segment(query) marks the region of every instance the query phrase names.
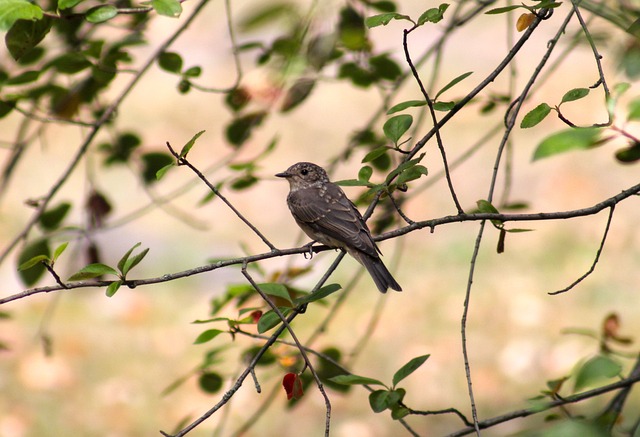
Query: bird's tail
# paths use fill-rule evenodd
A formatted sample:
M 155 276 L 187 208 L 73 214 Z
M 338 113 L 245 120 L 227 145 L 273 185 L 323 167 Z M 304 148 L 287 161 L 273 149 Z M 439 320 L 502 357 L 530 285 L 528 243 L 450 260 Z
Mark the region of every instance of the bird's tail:
M 371 256 L 362 252 L 356 252 L 350 251 L 350 254 L 359 262 L 364 266 L 372 278 L 376 286 L 380 292 L 385 293 L 389 287 L 390 288 L 397 291 L 402 291 L 401 287 L 393 277 L 380 258 Z

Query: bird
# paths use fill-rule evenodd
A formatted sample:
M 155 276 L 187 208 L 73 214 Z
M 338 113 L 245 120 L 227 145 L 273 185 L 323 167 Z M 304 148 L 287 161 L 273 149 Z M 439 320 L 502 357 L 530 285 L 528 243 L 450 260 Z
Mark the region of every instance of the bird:
M 316 164 L 308 162 L 298 162 L 275 176 L 283 178 L 289 182 L 290 190 L 286 200 L 289 209 L 299 227 L 313 240 L 329 247 L 343 249 L 366 268 L 380 292 L 385 293 L 390 288 L 397 291 L 402 291 L 401 287 L 393 277 L 380 258 L 381 253 L 374 241 L 368 226 L 357 208 L 349 199 L 341 188 L 330 180 L 325 170 Z

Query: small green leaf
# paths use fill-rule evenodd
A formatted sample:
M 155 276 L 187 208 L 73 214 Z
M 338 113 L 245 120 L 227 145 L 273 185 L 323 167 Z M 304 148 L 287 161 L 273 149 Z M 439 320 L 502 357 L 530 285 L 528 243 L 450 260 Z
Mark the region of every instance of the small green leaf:
M 117 263 L 117 267 L 120 272 L 123 272 L 124 267 L 129 257 L 133 251 L 135 249 L 141 245 L 141 242 L 138 242 L 125 253 Z
M 400 185 L 418 179 L 424 175 L 428 175 L 428 171 L 427 168 L 421 165 L 416 165 L 411 167 L 400 173 L 396 181 L 397 184 Z
M 337 291 L 341 289 L 341 286 L 338 284 L 330 284 L 324 286 L 313 293 L 304 296 L 299 298 L 296 298 L 294 302 L 296 306 L 316 301 L 324 298 Z
M 290 303 L 293 303 L 289 292 L 287 288 L 284 284 L 278 283 L 260 283 L 262 284 L 257 284 L 261 291 L 266 294 L 271 296 L 278 297 L 285 300 Z
M 384 132 L 386 137 L 396 144 L 398 141 L 410 127 L 413 121 L 413 116 L 406 114 L 398 115 L 391 118 L 386 121 L 383 127 Z
M 339 384 L 348 385 L 378 385 L 385 386 L 381 381 L 371 378 L 355 375 L 339 375 L 329 379 Z
M 481 199 L 476 202 L 477 204 L 478 210 L 482 213 L 499 214 L 499 213 L 498 209 L 494 207 L 491 203 L 486 200 Z
M 250 137 L 253 129 L 261 125 L 267 114 L 265 111 L 259 111 L 261 112 L 250 113 L 235 119 L 226 127 L 226 137 L 230 144 L 237 148 L 246 142 Z
M 69 243 L 67 242 L 63 242 L 65 243 L 60 244 L 54 251 L 52 262 L 55 262 L 58 258 L 64 251 L 67 247 Z
M 427 22 L 436 23 L 440 22 L 444 17 L 444 13 L 448 8 L 450 4 L 443 3 L 437 8 L 431 8 L 426 11 L 419 17 L 418 21 L 418 25 L 422 25 Z
M 630 102 L 628 106 L 627 121 L 636 121 L 640 120 L 640 98 L 636 98 Z
M 510 6 L 503 7 L 497 8 L 495 8 L 485 12 L 485 14 L 490 15 L 506 13 L 519 8 L 524 8 L 524 6 L 520 5 L 514 5 Z
M 80 281 L 97 277 L 108 274 L 118 276 L 118 272 L 111 267 L 101 263 L 93 263 L 95 264 L 90 264 L 84 267 L 76 273 L 71 276 L 68 280 L 71 281 Z
M 405 171 L 410 168 L 417 165 L 423 158 L 425 155 L 424 153 L 416 158 L 401 164 L 395 169 L 388 174 L 385 181 L 388 185 L 392 180 Z
M 174 158 L 169 154 L 161 152 L 152 152 L 142 155 L 143 168 L 141 175 L 144 183 L 148 185 L 157 182 L 157 172 L 161 170 L 162 168 L 174 163 Z
M 158 58 L 158 65 L 165 71 L 178 74 L 180 73 L 183 65 L 183 61 L 181 56 L 177 53 L 173 52 L 163 52 Z
M 53 230 L 58 228 L 60 224 L 71 208 L 71 204 L 67 202 L 64 202 L 44 212 L 39 219 L 38 222 L 41 227 L 46 230 Z
M 118 15 L 118 10 L 115 6 L 111 5 L 104 5 L 100 6 L 97 6 L 90 9 L 86 12 L 85 18 L 88 22 L 95 23 L 99 23 L 107 21 L 113 18 Z
M 113 297 L 122 285 L 122 281 L 118 280 L 117 280 L 108 285 L 108 286 L 105 293 L 107 297 Z
M 26 55 L 33 53 L 32 50 L 41 42 L 51 29 L 52 21 L 49 17 L 45 17 L 36 21 L 21 19 L 15 22 L 11 27 L 5 36 L 5 43 L 13 59 L 17 61 L 21 59 Z
M 573 150 L 585 150 L 595 146 L 599 139 L 601 130 L 597 128 L 573 128 L 558 132 L 544 139 L 537 147 L 533 156 L 533 160 L 537 160 L 543 158 Z
M 187 77 L 194 78 L 200 77 L 202 73 L 202 68 L 199 66 L 195 66 L 187 69 L 183 72 L 183 75 Z
M 576 378 L 574 389 L 574 392 L 578 392 L 588 387 L 590 387 L 605 380 L 618 376 L 622 369 L 621 365 L 611 357 L 603 355 L 598 355 L 593 357 L 583 364 L 578 371 Z
M 403 366 L 394 374 L 393 378 L 392 383 L 394 387 L 402 380 L 404 379 L 420 367 L 430 356 L 430 354 L 426 354 L 412 359 Z
M 357 186 L 368 187 L 373 185 L 370 183 L 355 179 L 349 179 L 347 180 L 342 180 L 333 182 L 337 185 L 342 186 Z
M 206 132 L 205 130 L 201 130 L 192 137 L 183 147 L 179 155 L 182 158 L 186 157 L 189 152 L 192 148 L 197 140 L 202 134 Z
M 392 412 L 391 416 L 393 420 L 399 420 L 405 417 L 409 414 L 410 414 L 410 410 L 406 407 L 400 405 L 396 405 L 392 408 Z
M 123 266 L 122 273 L 125 277 L 127 275 L 129 271 L 141 262 L 142 260 L 147 254 L 149 252 L 149 248 L 146 248 L 138 254 L 134 256 L 127 259 Z
M 58 9 L 63 10 L 69 9 L 77 5 L 83 1 L 85 0 L 58 0 L 57 7 L 58 5 Z
M 575 88 L 565 93 L 563 97 L 562 98 L 561 103 L 569 102 L 581 99 L 588 95 L 590 91 L 588 88 Z
M 199 376 L 198 384 L 202 391 L 206 393 L 213 394 L 217 393 L 221 389 L 223 385 L 223 380 L 221 376 L 217 373 L 213 372 L 206 372 Z
M 5 85 L 22 85 L 33 82 L 37 81 L 41 74 L 43 70 L 30 70 L 19 74 L 19 75 L 11 77 L 4 82 Z
M 407 20 L 411 21 L 410 17 L 406 15 L 399 14 L 394 12 L 388 12 L 390 13 L 385 13 L 372 16 L 365 19 L 365 24 L 367 28 L 371 28 L 376 27 L 382 25 L 386 26 L 391 20 Z
M 18 266 L 18 270 L 21 271 L 27 270 L 37 265 L 39 265 L 43 263 L 44 262 L 48 262 L 50 261 L 48 256 L 46 255 L 38 255 L 34 257 L 23 263 Z
M 536 107 L 525 115 L 520 125 L 522 129 L 530 128 L 536 125 L 542 121 L 551 111 L 551 107 L 545 103 L 541 103 Z
M 618 161 L 624 164 L 628 164 L 636 162 L 640 160 L 640 144 L 636 143 L 631 143 L 633 144 L 629 147 L 616 151 L 615 156 Z
M 220 334 L 224 332 L 224 331 L 217 329 L 210 329 L 203 332 L 199 335 L 198 336 L 194 342 L 194 344 L 200 344 L 205 343 L 213 339 Z
M 0 31 L 7 31 L 19 20 L 40 20 L 43 16 L 43 12 L 40 7 L 25 0 L 3 0 L 0 4 L 1 9 L 0 16 Z
M 439 111 L 445 112 L 449 111 L 454 108 L 455 104 L 456 103 L 452 101 L 450 102 L 437 101 L 433 103 L 433 106 L 434 110 Z
M 59 72 L 65 74 L 74 74 L 79 72 L 92 66 L 91 62 L 82 54 L 77 52 L 68 52 L 70 53 L 65 53 L 51 61 L 48 65 L 54 68 Z
M 364 157 L 361 162 L 364 163 L 370 162 L 375 160 L 381 156 L 385 154 L 386 154 L 389 149 L 387 146 L 380 146 L 376 148 L 367 153 Z
M 369 402 L 372 409 L 375 413 L 379 413 L 384 411 L 391 406 L 390 399 L 390 390 L 375 390 L 369 394 Z
M 427 104 L 427 102 L 423 100 L 410 100 L 408 101 L 402 102 L 397 104 L 392 107 L 387 111 L 387 115 L 390 115 L 394 113 L 399 112 L 410 107 L 419 107 L 423 106 Z
M 257 331 L 261 334 L 273 328 L 281 323 L 282 321 L 277 313 L 276 314 L 273 310 L 269 310 L 261 316 L 257 324 Z M 279 309 L 285 317 L 290 313 L 291 308 L 279 308 Z
M 364 182 L 369 182 L 370 179 L 373 173 L 373 169 L 369 166 L 363 166 L 359 171 L 358 176 L 358 180 L 360 180 Z
M 178 0 L 151 0 L 151 5 L 154 10 L 160 15 L 175 18 L 179 17 L 182 11 L 182 6 Z
M 159 180 L 163 178 L 166 173 L 176 165 L 174 162 L 163 167 L 156 172 L 156 180 Z
M 472 74 L 473 74 L 473 70 L 462 74 L 458 76 L 445 85 L 436 95 L 434 99 L 435 100 L 437 100 L 439 96 Z
M 41 255 L 46 257 L 46 259 L 50 259 L 50 251 L 48 239 L 39 239 L 25 246 L 19 254 L 17 262 L 18 266 L 21 266 L 32 259 Z M 37 282 L 46 271 L 46 268 L 42 265 L 37 265 L 38 261 L 33 267 L 26 270 L 19 270 L 19 277 L 26 286 L 32 286 Z

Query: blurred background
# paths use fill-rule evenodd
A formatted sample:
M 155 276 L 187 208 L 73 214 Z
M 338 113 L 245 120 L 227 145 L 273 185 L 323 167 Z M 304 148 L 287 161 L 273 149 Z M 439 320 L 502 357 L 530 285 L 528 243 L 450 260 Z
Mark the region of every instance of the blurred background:
M 228 165 L 253 161 L 277 138 L 276 148 L 259 160 L 253 174 L 259 180 L 242 190 L 224 184 L 221 192 L 278 248 L 296 247 L 309 241 L 297 228 L 285 204 L 288 185 L 272 175 L 303 159 L 331 168 L 333 180 L 355 179 L 367 148 L 355 148 L 341 161 L 353 138 L 384 106 L 385 87 L 359 87 L 337 77 L 336 67 L 323 69 L 310 97 L 290 112 L 274 111 L 290 78 L 268 65 L 256 66 L 256 51 L 241 52 L 242 88 L 252 96 L 252 106 L 272 112 L 241 147 L 231 147 L 224 133 L 234 116 L 221 93 L 178 90 L 180 77 L 154 64 L 123 102 L 113 122 L 101 131 L 83 160 L 51 203 L 72 202 L 64 227 L 50 235 L 53 243 L 71 242 L 56 264 L 56 271 L 64 280 L 87 264 L 86 199 L 91 189 L 104 193 L 112 209 L 102 228 L 90 234 L 105 264 L 114 265 L 137 241 L 150 252 L 129 278 L 157 277 L 207 264 L 211 260 L 268 252 L 269 248 L 217 198 L 202 204 L 209 190 L 185 167 L 171 169 L 159 182 L 145 183 L 140 177 L 142 153 L 166 152 L 166 141 L 179 150 L 195 133 L 205 130 L 188 157 L 214 183 L 243 175 Z M 194 419 L 216 404 L 246 365 L 242 353 L 263 341 L 224 333 L 206 344 L 192 344 L 204 329 L 226 329 L 225 324 L 192 324 L 211 317 L 211 300 L 222 296 L 230 285 L 246 282 L 235 266 L 135 290 L 123 287 L 110 299 L 103 289 L 88 288 L 34 295 L 2 305 L 0 325 L 0 436 L 141 436 L 169 432 Z M 567 286 L 590 268 L 606 227 L 607 213 L 568 220 L 507 223 L 507 228 L 530 228 L 531 232 L 507 234 L 505 252 L 497 254 L 498 231 L 487 223 L 475 269 L 466 331 L 476 405 L 480 420 L 524 407 L 552 380 L 567 376 L 582 362 L 598 353 L 601 324 L 610 313 L 619 315 L 621 336 L 636 337 L 639 329 L 640 210 L 636 196 L 617 206 L 602 255 L 594 273 L 569 292 L 555 296 L 547 294 Z M 353 373 L 390 383 L 394 372 L 414 356 L 432 354 L 427 362 L 400 385 L 407 389 L 406 405 L 418 410 L 458 409 L 470 418 L 470 405 L 462 355 L 461 318 L 478 223 L 466 221 L 420 230 L 380 244 L 384 259 L 405 291 L 380 295 L 354 260 L 346 258 L 328 280 L 345 286 L 361 274 L 338 312 L 330 313 L 340 292 L 297 318 L 293 326 L 302 342 L 331 314 L 332 318 L 313 345 L 317 350 L 338 347 Z M 496 198 L 527 204 L 523 212 L 555 212 L 589 207 L 638 183 L 638 166 L 621 164 L 614 155 L 626 142 L 616 140 L 591 150 L 572 151 L 535 162 L 531 158 L 539 141 L 566 127 L 553 113 L 534 129 L 515 128 L 510 140 L 508 181 L 501 167 Z M 506 104 L 495 97 L 520 93 L 572 6 L 563 3 L 535 32 L 506 71 L 441 130 L 459 202 L 467 212 L 488 195 Z M 285 370 L 279 366 L 261 366 L 255 371 L 263 391 L 259 395 L 249 377 L 230 403 L 189 435 L 234 435 L 249 423 L 244 435 L 323 435 L 325 413 L 323 399 L 312 384 L 296 406 L 290 407 L 280 383 Z M 441 96 L 443 100 L 459 100 L 494 70 L 521 34 L 514 31 L 516 15 L 478 15 L 448 35 L 442 56 L 419 65 L 419 72 L 433 93 L 464 72 L 474 73 Z M 43 197 L 61 175 L 90 129 L 75 124 L 45 123 L 24 154 L 0 200 L 0 240 L 6 248 L 33 215 L 27 201 Z M 223 2 L 211 2 L 169 49 L 182 57 L 184 67 L 201 66 L 198 84 L 218 88 L 232 87 L 237 77 Z M 599 80 L 592 51 L 583 37 L 573 48 L 571 36 L 580 31 L 574 19 L 550 61 L 557 64 L 524 105 L 520 117 L 544 101 L 554 107 L 570 88 L 588 88 Z M 616 124 L 637 136 L 639 126 L 624 123 L 627 104 L 640 94 L 635 78 L 621 67 L 636 39 L 585 9 L 609 86 L 626 81 L 632 87 L 618 102 Z M 332 435 L 369 437 L 408 434 L 388 413 L 373 414 L 364 389 L 354 386 L 347 394 L 328 389 L 332 405 Z M 416 222 L 457 213 L 442 174 L 442 160 L 433 138 L 423 150 L 429 175 L 411 183 L 403 211 Z M 247 23 L 269 2 L 232 1 L 232 17 L 238 45 L 272 40 L 291 25 L 293 14 L 254 28 Z M 264 260 L 255 274 L 263 283 L 288 268 L 312 268 L 291 283 L 302 289 L 311 289 L 338 254 L 328 250 L 309 260 L 300 255 Z M 193 10 L 193 2 L 184 2 L 181 18 L 154 17 L 146 26 L 146 45 L 131 47 L 132 68 L 138 68 Z M 309 32 L 334 32 L 344 2 L 297 2 L 285 5 L 311 21 Z M 394 21 L 367 31 L 376 53 L 386 53 L 406 72 L 401 36 L 409 21 Z M 578 125 L 606 122 L 601 87 L 579 102 L 563 106 L 563 113 Z M 136 132 L 142 142 L 127 164 L 103 167 L 105 152 L 99 146 L 126 132 Z M 453 414 L 405 419 L 420 436 L 445 435 L 464 426 Z M 409 48 L 418 60 L 443 34 L 448 18 L 441 23 L 422 26 L 409 36 Z M 213 369 L 224 379 L 220 392 L 207 394 L 198 386 L 198 368 L 205 354 L 220 347 Z M 0 299 L 27 289 L 17 274 L 17 247 L 0 267 Z M 8 161 L 24 116 L 16 112 L 2 120 L 3 153 Z M 491 428 L 486 435 L 510 435 L 525 429 L 543 429 L 541 415 Z M 422 98 L 414 80 L 407 79 L 388 105 Z M 117 96 L 134 75 L 122 72 L 101 97 L 108 103 Z M 577 414 L 595 414 L 610 396 L 566 407 Z M 426 5 L 400 1 L 399 12 L 416 18 Z M 411 145 L 432 128 L 428 116 L 411 134 Z M 123 16 L 96 32 L 123 32 Z M 1 54 L 4 70 L 19 69 L 6 51 Z M 632 391 L 628 411 L 638 411 L 640 396 Z M 378 13 L 355 1 L 353 9 L 367 16 Z M 494 95 L 499 107 L 485 114 L 481 109 Z M 274 350 L 281 358 L 296 351 L 280 344 Z M 353 200 L 365 190 L 356 186 L 344 189 Z M 618 347 L 633 358 L 638 342 Z M 229 305 L 220 314 L 237 319 L 238 309 Z M 46 274 L 36 285 L 52 285 L 55 281 Z M 386 116 L 374 120 L 374 129 L 380 132 Z M 625 375 L 633 360 L 620 358 Z M 424 108 L 406 110 L 418 120 Z M 372 181 L 384 181 L 385 172 L 375 172 Z M 255 419 L 252 415 L 264 407 L 268 411 Z

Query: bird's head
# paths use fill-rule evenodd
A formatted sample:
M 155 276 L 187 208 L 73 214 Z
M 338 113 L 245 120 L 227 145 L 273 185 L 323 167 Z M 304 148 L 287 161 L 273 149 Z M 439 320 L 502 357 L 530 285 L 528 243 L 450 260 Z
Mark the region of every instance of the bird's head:
M 274 176 L 285 178 L 289 183 L 292 191 L 303 188 L 306 188 L 318 184 L 328 183 L 329 181 L 326 171 L 318 165 L 308 162 L 299 162 L 289 167 L 286 171 L 277 174 Z

